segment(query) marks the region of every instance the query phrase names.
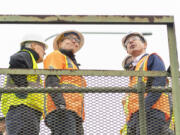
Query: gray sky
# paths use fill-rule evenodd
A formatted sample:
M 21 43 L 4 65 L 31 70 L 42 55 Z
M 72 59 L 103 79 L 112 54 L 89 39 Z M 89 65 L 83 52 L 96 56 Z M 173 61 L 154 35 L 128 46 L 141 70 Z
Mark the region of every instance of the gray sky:
M 175 20 L 177 44 L 178 50 L 180 50 L 180 37 L 178 36 L 180 32 L 180 16 L 178 13 L 179 8 L 177 4 L 178 0 L 155 0 L 148 1 L 140 0 L 133 1 L 129 0 L 121 1 L 117 0 L 105 1 L 101 0 L 93 2 L 92 0 L 78 0 L 74 1 L 72 0 L 68 1 L 50 0 L 37 0 L 39 1 L 33 0 L 28 1 L 20 0 L 13 1 L 7 0 L 2 0 L 0 7 L 0 14 L 24 14 L 29 15 L 33 14 L 36 15 L 40 14 L 51 15 L 170 15 L 174 16 Z M 121 57 L 127 54 L 121 47 L 121 39 L 123 35 L 85 35 L 85 44 L 81 51 L 77 52 L 77 57 L 82 69 L 117 69 L 121 68 Z M 26 30 L 27 27 L 17 28 L 13 31 L 10 26 L 9 30 L 3 31 L 3 35 L 1 29 L 1 41 L 3 40 L 9 48 L 5 50 L 1 49 L 0 55 L 4 57 L 1 68 L 7 66 L 6 58 L 10 55 L 17 50 L 14 46 L 18 46 L 18 42 L 20 42 L 22 37 L 21 33 L 30 32 L 34 32 L 42 34 L 42 36 L 46 38 L 48 36 L 63 30 L 71 29 L 75 29 L 81 31 L 93 31 L 122 32 L 134 31 L 139 30 L 139 32 L 148 31 L 152 31 L 152 28 L 146 29 L 142 27 L 140 28 L 136 26 L 132 27 L 121 27 L 117 28 L 116 26 L 108 27 L 108 28 L 101 26 L 95 27 L 91 25 L 87 27 L 79 26 L 81 27 L 73 26 L 65 26 L 59 25 L 58 29 L 54 28 L 40 28 L 42 27 L 30 30 Z M 166 37 L 161 34 L 156 37 L 156 33 L 153 33 L 153 35 L 146 38 L 149 40 L 157 40 L 152 42 L 149 41 L 148 52 L 154 51 L 160 54 L 164 60 L 167 67 L 169 64 L 169 58 L 167 58 L 168 50 L 165 50 L 167 45 L 166 39 L 162 40 L 157 37 L 161 36 Z M 97 58 L 96 55 L 100 52 L 94 51 L 93 56 L 90 50 L 103 49 L 102 54 L 108 52 L 110 47 L 117 53 L 111 53 L 112 56 L 119 57 L 118 62 L 109 62 L 111 63 L 105 61 L 106 55 L 103 61 L 100 57 Z M 5 34 L 8 35 L 15 32 L 18 32 L 15 38 L 17 41 L 12 43 L 6 40 Z M 101 59 L 101 63 L 94 64 L 94 58 L 98 59 Z M 86 61 L 87 56 L 89 60 L 88 64 Z M 48 41 L 51 49 L 51 41 Z M 1 42 L 1 47 L 5 48 L 3 42 L 3 46 Z M 180 54 L 178 54 L 179 58 L 180 60 Z M 108 45 L 104 45 L 106 42 Z M 9 47 L 13 45 L 13 48 Z M 39 32 L 44 30 L 44 32 Z M 51 51 L 50 49 L 47 51 Z M 155 45 L 155 47 L 152 46 Z
M 13 24 L 0 24 L 0 30 L 1 43 L 3 46 L 0 50 L 0 54 L 2 59 L 1 62 L 1 67 L 5 68 L 8 67 L 9 57 L 13 54 L 18 51 L 20 47 L 20 43 L 24 35 L 28 33 L 34 33 L 39 34 L 45 39 L 50 36 L 57 33 L 61 32 L 65 30 L 73 29 L 77 30 L 81 32 L 128 32 L 132 31 L 143 32 L 152 32 L 152 35 L 146 36 L 147 41 L 148 43 L 148 47 L 147 52 L 150 53 L 157 52 L 164 60 L 167 68 L 169 64 L 168 46 L 166 25 L 108 25 L 33 25 L 28 24 L 24 25 L 20 24 L 19 25 Z M 122 46 L 121 41 L 124 35 L 125 34 L 84 34 L 85 43 L 81 50 L 76 54 L 78 62 L 81 64 L 81 69 L 97 69 L 118 70 L 122 69 L 121 62 L 122 64 L 123 59 L 127 54 Z M 46 53 L 48 54 L 53 51 L 52 44 L 54 37 L 45 42 L 49 45 L 49 47 Z M 43 64 L 39 64 L 39 68 L 43 68 Z M 162 49 L 163 46 L 163 51 Z

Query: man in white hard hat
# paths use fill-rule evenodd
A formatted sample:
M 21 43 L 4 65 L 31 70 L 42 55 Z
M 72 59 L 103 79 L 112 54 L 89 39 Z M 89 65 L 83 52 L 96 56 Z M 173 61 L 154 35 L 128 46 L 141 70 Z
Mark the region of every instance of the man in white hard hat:
M 2 94 L 1 103 L 2 103 L 2 107 L 1 107 L 3 114 L 6 118 L 6 124 L 7 134 L 10 135 L 38 135 L 39 133 L 40 127 L 39 127 L 44 105 L 44 94 L 40 93 L 29 93 L 25 92 L 21 91 L 23 92 L 13 93 L 6 93 Z M 47 49 L 47 45 L 43 42 L 42 38 L 37 35 L 26 35 L 21 43 L 21 47 L 20 51 L 19 51 L 10 57 L 9 66 L 10 69 L 16 69 L 14 68 L 23 69 L 37 69 L 37 63 L 43 62 L 43 58 L 45 54 L 45 50 Z M 42 87 L 41 80 L 39 75 L 9 75 L 7 78 L 6 86 L 11 88 L 18 87 Z
M 170 97 L 166 93 L 154 92 L 149 92 L 144 95 L 145 100 L 146 124 L 147 134 L 150 135 L 165 135 L 167 134 L 169 119 L 170 121 Z M 126 49 L 127 53 L 131 56 L 133 61 L 131 63 L 133 67 L 132 69 L 135 71 L 165 71 L 165 66 L 163 61 L 159 55 L 155 53 L 150 54 L 146 53 L 147 43 L 146 38 L 145 40 L 144 36 L 139 33 L 135 32 L 126 35 L 122 40 L 123 47 Z M 126 99 L 123 104 L 124 105 L 124 109 L 126 113 L 127 131 L 127 135 L 140 135 L 139 116 L 139 101 L 138 94 L 134 93 L 128 93 Z M 156 77 L 150 78 L 144 77 L 140 80 L 139 80 L 140 78 L 133 76 L 134 77 L 130 77 L 129 87 L 136 87 L 138 83 L 138 80 L 141 81 L 145 84 L 147 90 L 148 89 L 152 87 L 152 86 L 157 87 L 159 86 L 164 87 L 166 83 L 166 77 Z
M 84 120 L 84 107 L 83 94 L 81 93 L 62 93 L 58 92 L 60 93 L 49 93 L 47 99 L 47 112 L 45 120 L 46 125 L 51 129 L 52 135 L 59 135 L 63 134 L 70 135 L 83 135 L 83 127 L 82 123 Z M 78 31 L 70 30 L 71 31 L 66 31 L 58 35 L 54 40 L 53 47 L 54 47 L 54 51 L 47 56 L 44 61 L 44 68 L 47 69 L 60 69 L 73 70 L 77 70 L 79 69 L 79 65 L 76 60 L 74 54 L 78 51 L 80 50 L 84 43 L 84 39 L 82 34 Z M 63 75 L 59 76 L 53 75 L 49 75 L 46 79 L 46 86 L 49 87 L 62 87 L 73 88 L 86 87 L 86 83 L 85 79 L 81 76 L 67 76 Z

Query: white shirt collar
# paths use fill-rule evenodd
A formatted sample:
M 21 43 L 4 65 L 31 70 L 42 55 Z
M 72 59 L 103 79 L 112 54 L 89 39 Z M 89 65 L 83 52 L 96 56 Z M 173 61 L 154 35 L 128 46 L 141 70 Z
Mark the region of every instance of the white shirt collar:
M 142 54 L 136 57 L 133 61 L 132 65 L 135 66 L 136 66 L 139 61 L 144 54 L 145 56 L 145 53 Z

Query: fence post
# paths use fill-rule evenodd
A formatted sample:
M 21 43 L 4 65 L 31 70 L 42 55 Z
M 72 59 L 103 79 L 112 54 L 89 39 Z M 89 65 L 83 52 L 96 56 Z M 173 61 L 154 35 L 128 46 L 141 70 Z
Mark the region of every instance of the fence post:
M 146 121 L 146 117 L 145 106 L 144 100 L 145 86 L 144 82 L 142 82 L 142 77 L 138 77 L 138 82 L 137 89 L 139 100 L 139 123 L 140 131 L 140 135 L 147 135 Z

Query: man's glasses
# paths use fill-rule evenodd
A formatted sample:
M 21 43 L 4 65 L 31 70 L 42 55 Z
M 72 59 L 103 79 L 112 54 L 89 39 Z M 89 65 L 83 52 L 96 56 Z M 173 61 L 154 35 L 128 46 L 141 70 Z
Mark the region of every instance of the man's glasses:
M 72 36 L 67 36 L 65 37 L 64 38 L 64 39 L 68 39 L 72 41 L 73 40 L 79 44 L 80 44 L 80 39 L 76 38 Z
M 140 40 L 141 40 L 138 36 L 135 36 L 128 38 L 125 43 L 126 48 L 128 44 L 133 41 Z

